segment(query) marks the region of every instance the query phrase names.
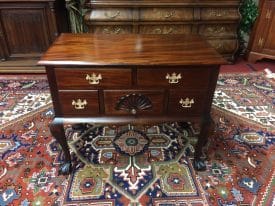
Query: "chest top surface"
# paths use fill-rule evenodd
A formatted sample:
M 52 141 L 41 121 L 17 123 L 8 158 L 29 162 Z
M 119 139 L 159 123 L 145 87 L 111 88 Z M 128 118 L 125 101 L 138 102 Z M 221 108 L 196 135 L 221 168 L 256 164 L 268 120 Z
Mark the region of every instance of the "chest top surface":
M 61 34 L 59 37 L 44 55 L 38 63 L 39 65 L 52 66 L 64 65 L 79 66 L 133 66 L 137 65 L 142 66 L 148 66 L 159 65 L 163 66 L 196 65 L 215 65 L 226 64 L 226 61 L 205 41 L 200 37 L 196 35 L 189 36 L 179 35 L 142 35 L 138 34 L 116 35 L 71 34 L 70 34 Z

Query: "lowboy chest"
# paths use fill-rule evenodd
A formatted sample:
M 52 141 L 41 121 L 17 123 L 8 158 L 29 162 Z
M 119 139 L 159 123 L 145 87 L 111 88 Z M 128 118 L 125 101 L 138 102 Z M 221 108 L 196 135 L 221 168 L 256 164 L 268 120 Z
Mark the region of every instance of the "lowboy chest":
M 71 169 L 71 159 L 67 142 L 65 137 L 63 123 L 82 123 L 87 122 L 95 124 L 151 124 L 170 121 L 200 121 L 201 129 L 195 152 L 194 165 L 195 169 L 200 170 L 206 168 L 201 158 L 202 146 L 206 143 L 210 130 L 211 121 L 210 112 L 213 95 L 219 71 L 219 65 L 227 62 L 199 36 L 169 35 L 140 35 L 136 34 L 116 35 L 68 34 L 62 34 L 48 50 L 39 62 L 40 65 L 45 65 L 46 69 L 54 107 L 55 117 L 50 127 L 52 134 L 62 146 L 66 161 L 61 167 L 61 173 L 69 173 Z

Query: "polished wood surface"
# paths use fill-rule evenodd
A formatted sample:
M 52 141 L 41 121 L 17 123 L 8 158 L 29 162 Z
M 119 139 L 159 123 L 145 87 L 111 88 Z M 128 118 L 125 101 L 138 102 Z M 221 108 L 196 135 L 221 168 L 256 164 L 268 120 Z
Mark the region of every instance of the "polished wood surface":
M 145 34 L 176 34 L 189 35 L 198 34 L 204 37 L 216 50 L 230 61 L 234 60 L 235 53 L 238 48 L 238 39 L 237 30 L 240 19 L 239 7 L 241 0 L 205 0 L 201 1 L 193 0 L 110 0 L 86 0 L 86 7 L 89 9 L 85 16 L 85 22 L 89 28 L 89 32 L 99 34 L 113 34 L 113 35 L 134 33 Z
M 273 0 L 263 0 L 261 1 L 260 2 L 260 13 L 256 21 L 251 34 L 250 37 L 249 43 L 246 55 L 247 60 L 254 63 L 259 60 L 266 58 L 275 60 L 275 1 Z
M 66 164 L 62 165 L 62 173 L 68 173 L 71 167 L 70 157 L 67 144 L 62 126 L 63 122 L 77 123 L 86 121 L 97 124 L 147 124 L 160 123 L 168 121 L 198 121 L 202 127 L 195 155 L 194 165 L 197 170 L 205 169 L 205 165 L 201 159 L 202 147 L 205 143 L 209 134 L 211 122 L 210 112 L 212 100 L 219 72 L 219 65 L 227 63 L 205 40 L 198 36 L 170 35 L 143 35 L 137 34 L 113 36 L 105 35 L 79 34 L 62 34 L 48 50 L 38 64 L 46 66 L 47 74 L 54 107 L 55 118 L 50 127 L 53 135 L 61 145 L 65 153 Z
M 181 35 L 141 35 L 137 34 L 127 35 L 103 35 L 81 34 L 62 34 L 54 44 L 49 49 L 38 63 L 40 65 L 72 65 L 95 66 L 118 65 L 120 66 L 135 65 L 143 66 L 142 65 L 193 65 L 226 64 L 227 62 L 211 47 L 202 39 L 196 35 L 189 36 Z

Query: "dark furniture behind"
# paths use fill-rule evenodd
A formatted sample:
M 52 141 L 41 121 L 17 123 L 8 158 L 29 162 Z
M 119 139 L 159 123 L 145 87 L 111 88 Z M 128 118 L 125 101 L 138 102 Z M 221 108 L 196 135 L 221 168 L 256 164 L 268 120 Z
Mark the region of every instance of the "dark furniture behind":
M 0 57 L 1 61 L 10 60 L 12 64 L 16 65 L 15 61 L 19 61 L 18 66 L 22 66 L 22 71 L 30 69 L 35 71 L 36 67 L 23 67 L 24 62 L 19 60 L 26 60 L 26 63 L 30 62 L 28 60 L 38 58 L 48 48 L 58 35 L 61 32 L 67 31 L 68 27 L 66 13 L 63 0 L 31 0 L 27 1 L 17 0 L 0 0 Z M 3 62 L 3 69 L 9 70 L 9 62 Z
M 85 17 L 86 24 L 87 24 L 91 33 L 120 34 L 132 33 L 151 34 L 198 34 L 202 36 L 221 54 L 228 60 L 233 61 L 235 53 L 238 48 L 237 28 L 239 23 L 240 17 L 238 9 L 240 4 L 240 0 L 127 0 L 88 0 L 86 4 L 89 11 Z
M 260 9 L 260 13 L 254 26 L 252 33 L 250 37 L 247 54 L 247 58 L 249 62 L 255 62 L 264 58 L 271 59 L 275 60 L 275 1 L 273 0 L 261 0 L 260 3 L 259 7 Z

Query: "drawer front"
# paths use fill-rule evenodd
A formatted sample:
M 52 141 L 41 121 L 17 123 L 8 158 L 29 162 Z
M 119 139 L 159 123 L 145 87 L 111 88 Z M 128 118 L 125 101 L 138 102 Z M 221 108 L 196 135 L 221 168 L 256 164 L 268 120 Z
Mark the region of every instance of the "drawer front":
M 55 70 L 57 83 L 59 89 L 92 89 L 108 87 L 114 88 L 129 87 L 131 86 L 132 79 L 131 78 L 131 69 L 116 69 L 118 68 L 110 69 L 112 68 L 104 69 L 82 69 L 76 68 L 68 69 L 58 68 Z
M 208 86 L 210 77 L 210 68 L 190 68 L 182 69 L 172 68 L 154 69 L 147 68 L 145 69 L 138 69 L 137 74 L 137 82 L 138 86 L 145 87 L 161 87 L 180 88 L 196 90 L 197 89 L 206 90 Z
M 139 28 L 139 33 L 144 34 L 190 34 L 192 31 L 192 26 L 190 25 L 176 25 L 170 24 L 172 25 L 167 24 L 165 25 L 140 25 Z
M 105 113 L 107 115 L 143 115 L 149 114 L 147 115 L 154 114 L 159 115 L 163 113 L 164 98 L 164 94 L 162 90 L 154 91 L 131 90 L 122 91 L 114 90 L 104 90 Z
M 92 91 L 65 91 L 59 92 L 59 98 L 62 114 L 65 116 L 84 116 L 95 115 L 99 114 L 99 106 L 98 95 L 98 91 L 94 90 Z
M 201 20 L 239 20 L 240 16 L 238 10 L 238 8 L 202 8 L 201 11 Z
M 132 26 L 128 25 L 90 25 L 89 28 L 90 33 L 101 34 L 126 34 L 133 33 L 133 29 Z
M 236 37 L 237 29 L 237 25 L 235 24 L 204 24 L 199 26 L 199 35 L 201 35 L 207 37 L 225 37 L 229 38 L 232 37 Z
M 234 53 L 238 47 L 238 43 L 237 39 L 222 39 L 224 40 L 218 39 L 210 39 L 206 40 L 210 43 L 210 45 L 214 47 L 219 53 L 224 54 L 230 53 Z
M 129 8 L 94 8 L 88 15 L 88 21 L 132 21 L 133 19 L 133 10 Z M 87 16 L 86 17 L 87 19 Z
M 139 15 L 140 20 L 145 21 L 184 21 L 193 20 L 194 16 L 193 13 L 193 8 L 142 8 L 140 11 L 140 17 Z
M 171 90 L 169 96 L 168 110 L 168 114 L 187 114 L 192 116 L 193 115 L 197 115 L 202 113 L 204 109 L 204 105 L 206 94 L 207 93 L 201 92 L 195 92 L 176 90 Z

